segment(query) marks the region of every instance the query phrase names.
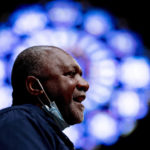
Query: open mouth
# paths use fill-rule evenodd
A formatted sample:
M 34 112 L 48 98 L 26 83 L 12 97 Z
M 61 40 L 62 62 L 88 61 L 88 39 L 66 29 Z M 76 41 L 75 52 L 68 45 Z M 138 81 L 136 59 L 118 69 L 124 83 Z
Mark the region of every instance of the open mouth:
M 74 97 L 73 100 L 79 103 L 80 103 L 87 97 L 85 95 L 81 95 L 81 96 Z

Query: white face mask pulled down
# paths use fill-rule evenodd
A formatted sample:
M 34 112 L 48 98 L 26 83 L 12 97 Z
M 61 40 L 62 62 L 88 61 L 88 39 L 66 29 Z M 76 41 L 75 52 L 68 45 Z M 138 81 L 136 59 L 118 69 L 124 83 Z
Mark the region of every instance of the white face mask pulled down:
M 49 106 L 43 103 L 43 102 L 39 96 L 37 97 L 40 102 L 42 105 L 43 110 L 51 117 L 53 117 L 54 120 L 60 129 L 63 130 L 68 127 L 69 127 L 69 124 L 66 123 L 61 114 L 55 102 L 50 100 L 50 99 L 46 93 L 42 85 L 39 80 L 39 79 L 36 78 L 37 81 L 41 89 L 42 91 L 43 89 L 43 93 L 47 100 L 48 100 L 49 104 Z

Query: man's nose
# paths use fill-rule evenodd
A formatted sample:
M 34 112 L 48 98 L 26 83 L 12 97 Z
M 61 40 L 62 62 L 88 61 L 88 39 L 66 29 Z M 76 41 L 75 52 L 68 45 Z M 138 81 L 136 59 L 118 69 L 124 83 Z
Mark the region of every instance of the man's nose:
M 84 78 L 80 76 L 78 81 L 77 88 L 78 90 L 82 91 L 82 90 L 86 92 L 89 88 L 89 84 Z

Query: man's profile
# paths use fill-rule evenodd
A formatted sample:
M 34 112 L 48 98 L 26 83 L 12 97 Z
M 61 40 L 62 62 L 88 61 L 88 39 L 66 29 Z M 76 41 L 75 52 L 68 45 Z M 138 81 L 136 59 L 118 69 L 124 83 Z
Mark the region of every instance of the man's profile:
M 75 149 L 72 143 L 62 132 L 63 129 L 69 126 L 83 121 L 83 115 L 84 107 L 81 102 L 85 99 L 87 91 L 89 87 L 88 83 L 83 79 L 82 75 L 82 71 L 80 67 L 76 61 L 67 53 L 63 50 L 57 47 L 51 46 L 34 46 L 25 50 L 19 54 L 14 63 L 11 80 L 13 91 L 12 95 L 13 99 L 13 106 L 0 111 L 0 150 L 64 150 Z

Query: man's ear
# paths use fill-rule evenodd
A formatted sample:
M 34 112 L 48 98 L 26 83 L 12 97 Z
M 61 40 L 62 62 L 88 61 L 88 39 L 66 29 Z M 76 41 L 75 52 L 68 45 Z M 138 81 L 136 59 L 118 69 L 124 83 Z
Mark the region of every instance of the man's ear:
M 41 89 L 40 88 L 40 87 L 37 81 L 36 77 L 32 76 L 27 76 L 26 81 L 26 88 L 28 92 L 32 95 L 37 96 L 43 94 L 43 90 Z

